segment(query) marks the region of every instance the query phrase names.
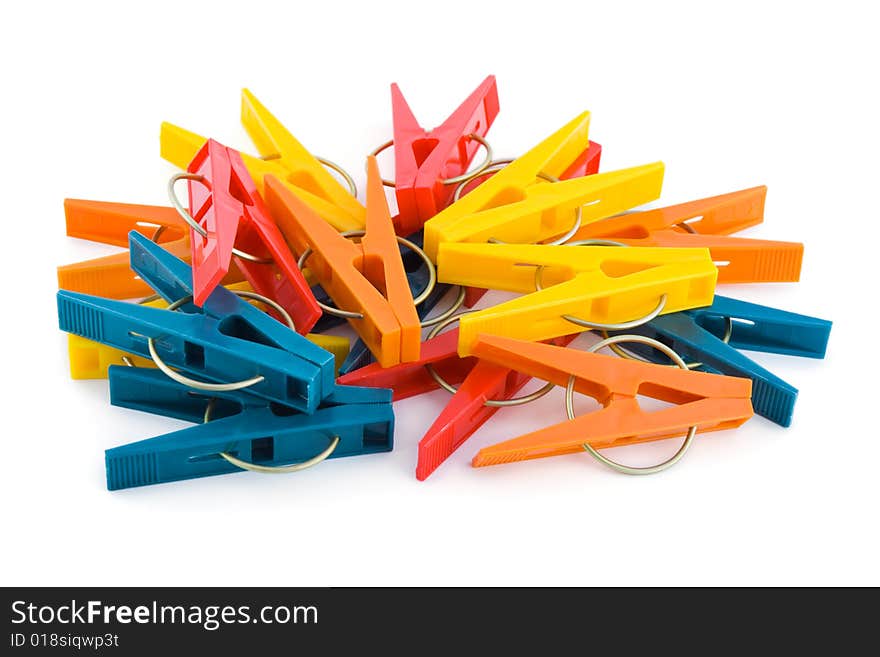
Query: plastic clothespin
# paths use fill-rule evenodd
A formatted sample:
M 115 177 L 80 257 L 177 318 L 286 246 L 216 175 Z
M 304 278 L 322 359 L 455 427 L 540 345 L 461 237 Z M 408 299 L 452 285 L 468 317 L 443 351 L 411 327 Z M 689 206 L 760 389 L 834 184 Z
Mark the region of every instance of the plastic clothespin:
M 671 347 L 685 359 L 699 362 L 695 369 L 751 379 L 753 383 L 752 402 L 756 413 L 782 426 L 790 426 L 798 390 L 737 351 L 741 349 L 824 359 L 832 322 L 717 295 L 711 306 L 660 317 L 646 324 L 627 331 L 653 338 Z M 640 355 L 654 359 L 653 349 L 635 345 L 628 348 Z M 722 337 L 730 332 L 727 342 Z
M 291 316 L 299 332 L 304 334 L 310 330 L 321 315 L 321 311 L 283 236 L 269 215 L 237 151 L 228 148 L 210 139 L 190 164 L 188 171 L 199 176 L 201 180 L 188 180 L 192 218 L 207 232 L 204 238 L 193 229 L 191 234 L 194 298 L 196 305 L 201 305 L 226 274 L 233 257 L 255 291 L 279 303 Z M 251 256 L 235 255 L 235 246 Z M 264 261 L 255 263 L 250 257 L 255 257 Z
M 272 214 L 294 251 L 301 256 L 310 248 L 313 254 L 308 261 L 309 268 L 340 309 L 361 315 L 348 320 L 352 327 L 368 346 L 378 362 L 387 367 L 398 363 L 417 360 L 419 356 L 420 326 L 403 265 L 375 158 L 368 159 L 367 210 L 366 228 L 359 244 L 343 237 L 291 191 L 272 176 L 266 178 L 266 198 Z
M 424 130 L 418 123 L 397 84 L 391 84 L 394 146 L 395 150 L 395 189 L 399 212 L 394 221 L 397 234 L 406 235 L 419 231 L 424 223 L 448 205 L 455 187 L 445 181 L 461 176 L 466 172 L 479 147 L 479 141 L 470 136 L 485 137 L 499 110 L 499 104 L 495 77 L 490 74 L 441 125 L 429 131 Z
M 350 385 L 392 389 L 395 402 L 438 389 L 439 385 L 426 369 L 425 365 L 432 365 L 438 374 L 452 385 L 456 385 L 462 382 L 478 363 L 475 358 L 459 358 L 456 349 L 459 334 L 456 329 L 439 335 L 424 342 L 421 347 L 419 360 L 413 362 L 403 363 L 386 368 L 377 363 L 373 363 L 341 375 L 336 382 L 341 385 Z
M 271 403 L 243 392 L 196 392 L 171 380 L 156 370 L 113 365 L 109 373 L 112 404 L 194 422 L 197 426 L 107 450 L 105 456 L 108 489 L 112 490 L 241 471 L 239 467 L 223 458 L 222 453 L 260 467 L 271 467 L 314 458 L 338 437 L 339 441 L 328 458 L 384 452 L 392 450 L 394 421 L 390 391 L 337 386 L 312 416 L 298 413 L 292 408 Z M 212 419 L 203 422 L 208 411 Z
M 499 406 L 487 404 L 489 400 L 511 400 L 532 377 L 516 371 L 507 366 L 479 359 L 450 400 L 420 441 L 418 447 L 417 479 L 423 481 L 432 473 L 472 435 L 499 410 Z M 575 338 L 576 334 L 555 339 L 550 343 L 564 347 Z
M 495 240 L 510 243 L 535 243 L 563 234 L 574 226 L 579 212 L 582 223 L 608 217 L 659 197 L 665 168 L 661 162 L 550 183 L 540 182 L 541 174 L 559 177 L 588 146 L 589 113 L 585 112 L 494 175 L 475 189 L 425 223 L 425 251 L 436 260 L 439 243 L 444 242 L 485 242 Z
M 708 247 L 719 272 L 718 283 L 793 282 L 799 279 L 804 245 L 800 243 L 729 237 L 727 233 L 762 222 L 766 187 L 761 186 L 741 191 L 648 211 L 630 213 L 582 226 L 571 240 L 607 239 L 631 246 Z M 689 227 L 692 232 L 682 228 L 681 223 Z M 723 231 L 720 235 L 713 231 Z
M 241 118 L 243 125 L 263 158 L 242 154 L 243 161 L 254 180 L 259 193 L 263 194 L 264 176 L 272 175 L 283 181 L 292 191 L 339 231 L 362 229 L 365 221 L 365 208 L 325 168 L 248 90 L 244 89 L 242 93 Z M 166 122 L 160 127 L 161 157 L 184 170 L 208 138 Z
M 165 249 L 187 262 L 191 261 L 189 229 L 173 207 L 117 203 L 77 199 L 64 199 L 67 232 L 69 236 L 116 246 L 128 247 L 128 233 L 134 230 L 162 244 Z M 111 298 L 124 299 L 142 297 L 152 294 L 152 290 L 130 270 L 128 253 L 124 252 L 57 267 L 58 288 Z M 233 263 L 223 283 L 242 281 L 243 276 Z
M 183 303 L 177 312 L 65 291 L 58 291 L 59 326 L 62 330 L 152 360 L 158 356 L 166 366 L 214 383 L 229 384 L 248 383 L 247 392 L 311 413 L 334 388 L 333 356 L 226 289 L 219 286 L 200 309 L 192 303 Z M 193 293 L 190 267 L 133 231 L 130 246 L 132 268 L 169 302 L 182 301 Z
M 109 365 L 125 364 L 126 358 L 135 367 L 157 367 L 153 361 L 73 334 L 68 334 L 68 350 L 71 378 L 76 380 L 91 379 L 106 379 Z M 337 374 L 348 355 L 350 346 L 347 337 L 310 333 L 305 336 L 310 342 L 334 355 L 334 367 Z M 158 300 L 144 305 L 160 308 L 165 307 L 168 303 Z M 226 289 L 234 289 L 233 285 Z
M 476 467 L 581 452 L 585 441 L 597 449 L 663 439 L 682 435 L 695 424 L 700 432 L 738 427 L 753 415 L 750 399 L 751 385 L 750 380 L 627 360 L 621 358 L 483 334 L 473 349 L 479 358 L 507 366 L 564 387 L 571 376 L 575 376 L 575 390 L 595 398 L 604 409 L 481 449 L 471 463 Z M 654 411 L 646 412 L 639 407 L 638 394 L 677 405 Z
M 477 336 L 482 333 L 532 340 L 544 340 L 568 334 L 579 324 L 562 317 L 569 316 L 587 323 L 605 325 L 631 321 L 655 312 L 668 313 L 711 304 L 718 270 L 713 264 L 707 249 L 677 249 L 648 247 L 614 248 L 599 246 L 504 245 L 499 244 L 444 243 L 439 246 L 438 278 L 443 282 L 530 293 L 492 307 L 463 315 L 460 321 L 459 354 L 470 355 Z M 537 281 L 543 281 L 543 289 L 535 292 Z

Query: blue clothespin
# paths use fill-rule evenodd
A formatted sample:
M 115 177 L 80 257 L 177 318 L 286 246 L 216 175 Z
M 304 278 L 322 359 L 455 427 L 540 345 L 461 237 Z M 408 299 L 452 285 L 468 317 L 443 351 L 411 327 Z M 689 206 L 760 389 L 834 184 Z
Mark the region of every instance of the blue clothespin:
M 244 392 L 208 392 L 195 391 L 175 382 L 154 369 L 119 366 L 110 366 L 109 371 L 111 404 L 194 422 L 197 426 L 107 450 L 105 456 L 108 489 L 112 490 L 241 471 L 245 466 L 278 467 L 306 461 L 330 451 L 326 459 L 390 451 L 393 445 L 394 420 L 390 390 L 338 386 L 313 415 L 304 415 L 289 407 L 266 401 Z M 232 457 L 233 461 L 227 460 L 222 454 Z M 207 411 L 210 421 L 204 423 Z
M 151 359 L 149 337 L 157 355 L 165 365 L 213 383 L 228 384 L 251 381 L 247 388 L 249 393 L 310 413 L 316 410 L 321 400 L 335 388 L 333 356 L 223 288 L 218 286 L 201 310 L 190 303 L 181 306 L 181 312 L 154 308 L 62 290 L 57 293 L 60 329 Z M 189 296 L 192 290 L 189 267 L 137 233 L 131 233 L 132 267 L 165 298 L 176 301 Z
M 203 314 L 218 320 L 237 324 L 239 328 L 257 338 L 261 336 L 303 359 L 321 368 L 322 378 L 320 382 L 325 395 L 334 388 L 334 360 L 332 354 L 292 331 L 229 290 L 219 285 L 200 308 L 191 301 L 180 306 L 177 311 Z M 131 269 L 170 304 L 193 295 L 192 271 L 190 266 L 138 232 L 132 231 L 129 236 Z
M 698 361 L 698 370 L 753 379 L 752 402 L 755 412 L 782 426 L 789 426 L 798 392 L 796 388 L 760 366 L 737 350 L 742 349 L 815 358 L 824 358 L 832 322 L 743 301 L 716 295 L 712 306 L 661 316 L 644 325 L 624 331 L 654 338 L 671 347 L 687 361 Z M 661 360 L 652 348 L 641 345 L 626 345 L 628 349 L 648 358 Z

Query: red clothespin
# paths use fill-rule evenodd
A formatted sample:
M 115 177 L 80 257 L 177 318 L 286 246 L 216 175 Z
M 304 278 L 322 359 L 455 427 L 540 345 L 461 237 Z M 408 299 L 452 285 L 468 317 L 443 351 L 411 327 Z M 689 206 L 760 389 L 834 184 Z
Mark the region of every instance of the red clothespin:
M 729 237 L 728 234 L 763 221 L 763 212 L 766 187 L 761 186 L 736 192 L 658 209 L 626 214 L 582 226 L 572 240 L 605 239 L 632 246 L 693 247 L 708 247 L 719 272 L 718 283 L 791 282 L 799 280 L 803 251 L 801 243 Z
M 493 405 L 491 401 L 510 401 L 533 376 L 512 369 L 508 366 L 480 359 L 467 376 L 452 398 L 419 442 L 416 476 L 418 480 L 423 481 L 450 456 L 499 409 L 500 405 Z M 573 334 L 551 340 L 550 344 L 565 346 L 579 334 Z
M 390 388 L 393 392 L 393 400 L 398 401 L 435 390 L 440 387 L 436 380 L 432 377 L 425 366 L 430 364 L 442 378 L 453 385 L 460 384 L 477 365 L 477 360 L 473 357 L 460 358 L 457 353 L 458 329 L 441 334 L 422 343 L 419 360 L 383 368 L 379 363 L 375 362 L 361 368 L 353 370 L 337 379 L 337 384 L 379 388 Z
M 596 449 L 662 439 L 682 435 L 693 425 L 702 431 L 736 428 L 752 416 L 751 380 L 682 369 L 496 336 L 481 335 L 473 350 L 479 358 L 504 365 L 562 386 L 566 386 L 571 375 L 575 377 L 575 391 L 592 396 L 603 405 L 603 409 L 480 450 L 473 460 L 473 466 L 477 467 L 550 456 L 581 452 L 586 442 Z M 677 404 L 660 410 L 648 412 L 641 409 L 637 398 L 639 394 Z
M 490 75 L 480 85 L 441 125 L 429 131 L 424 130 L 418 123 L 397 84 L 391 84 L 395 162 L 395 188 L 400 215 L 396 218 L 395 229 L 399 235 L 408 235 L 420 230 L 424 222 L 449 204 L 455 187 L 449 182 L 466 172 L 479 146 L 479 141 L 471 136 L 484 137 L 499 111 L 499 104 L 495 77 Z
M 58 288 L 114 299 L 130 299 L 152 295 L 154 290 L 130 269 L 130 259 L 127 249 L 129 232 L 136 231 L 162 245 L 165 250 L 189 263 L 191 259 L 190 241 L 186 224 L 174 208 L 169 207 L 75 199 L 64 199 L 64 206 L 67 232 L 69 236 L 106 244 L 125 247 L 127 251 L 57 267 Z M 225 284 L 242 281 L 244 277 L 234 265 L 224 280 Z
M 290 314 L 299 333 L 306 334 L 320 318 L 321 310 L 281 233 L 271 218 L 238 152 L 209 139 L 188 166 L 188 172 L 199 178 L 188 178 L 191 216 L 205 234 L 191 227 L 194 301 L 200 307 L 227 273 L 233 258 L 256 292 L 276 301 Z

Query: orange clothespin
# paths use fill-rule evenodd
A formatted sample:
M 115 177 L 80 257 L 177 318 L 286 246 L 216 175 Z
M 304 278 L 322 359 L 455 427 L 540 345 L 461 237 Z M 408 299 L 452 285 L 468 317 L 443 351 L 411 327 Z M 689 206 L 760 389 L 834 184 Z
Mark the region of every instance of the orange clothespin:
M 265 182 L 266 200 L 272 214 L 291 247 L 299 256 L 299 264 L 304 267 L 307 259 L 310 271 L 337 305 L 337 309 L 324 307 L 325 311 L 344 315 L 381 365 L 385 367 L 418 359 L 420 347 L 420 323 L 401 259 L 398 242 L 388 208 L 375 157 L 368 157 L 367 209 L 365 230 L 340 234 L 286 186 L 273 176 L 267 176 Z M 345 238 L 362 235 L 361 242 L 356 244 Z
M 573 390 L 593 397 L 605 408 L 480 450 L 473 460 L 473 466 L 478 467 L 536 458 L 582 452 L 588 444 L 593 450 L 673 437 L 690 432 L 737 428 L 753 415 L 750 380 L 622 359 L 616 357 L 483 334 L 476 343 L 473 352 L 478 358 L 503 365 L 562 386 L 567 386 L 573 377 Z M 646 412 L 639 406 L 638 394 L 676 404 L 660 410 Z
M 793 282 L 799 280 L 803 251 L 801 243 L 729 237 L 731 233 L 762 222 L 766 187 L 762 186 L 745 190 L 652 210 L 629 213 L 581 226 L 571 241 L 598 239 L 608 240 L 631 246 L 694 247 L 707 247 L 719 271 L 718 283 Z
M 154 291 L 131 270 L 127 247 L 129 231 L 136 231 L 162 245 L 164 249 L 187 263 L 191 263 L 189 232 L 186 224 L 173 207 L 118 203 L 77 199 L 65 199 L 64 204 L 67 232 L 69 236 L 126 248 L 124 252 L 57 267 L 58 288 L 109 298 L 124 299 L 150 296 Z M 226 284 L 242 281 L 243 276 L 236 266 L 232 266 L 223 281 Z

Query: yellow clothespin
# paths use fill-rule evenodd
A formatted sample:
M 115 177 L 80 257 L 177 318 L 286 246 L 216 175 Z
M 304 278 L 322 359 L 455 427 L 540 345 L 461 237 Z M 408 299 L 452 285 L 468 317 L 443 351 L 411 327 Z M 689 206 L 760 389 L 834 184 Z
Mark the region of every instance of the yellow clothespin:
M 485 242 L 495 240 L 508 243 L 535 243 L 560 235 L 581 224 L 607 217 L 658 198 L 661 190 L 664 168 L 662 162 L 555 182 L 545 182 L 546 178 L 557 178 L 588 146 L 589 112 L 585 112 L 425 223 L 424 242 L 426 252 L 436 260 L 439 242 Z
M 479 334 L 490 334 L 534 341 L 544 340 L 587 329 L 623 330 L 662 314 L 711 305 L 718 273 L 707 248 L 691 248 L 521 245 L 442 243 L 439 248 L 438 278 L 441 282 L 503 290 L 532 293 L 495 306 L 461 316 L 459 334 L 459 356 L 468 356 Z
M 363 229 L 365 220 L 365 209 L 350 191 L 340 184 L 318 159 L 309 152 L 247 89 L 242 89 L 241 121 L 261 156 L 255 157 L 242 153 L 242 158 L 261 195 L 263 194 L 263 177 L 271 173 L 281 180 L 305 202 L 339 231 Z M 163 121 L 160 133 L 160 151 L 162 157 L 184 170 L 208 138 Z
M 156 367 L 153 361 L 73 334 L 68 334 L 68 349 L 71 379 L 107 379 L 109 365 L 129 364 L 138 367 Z M 349 353 L 350 341 L 345 337 L 311 333 L 305 336 L 309 341 L 334 354 L 336 372 Z M 247 281 L 224 286 L 234 291 L 253 292 L 252 288 Z M 154 307 L 163 308 L 168 305 L 163 299 L 157 299 L 143 305 Z

